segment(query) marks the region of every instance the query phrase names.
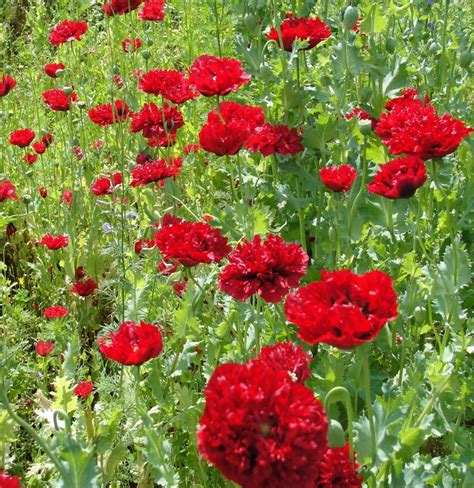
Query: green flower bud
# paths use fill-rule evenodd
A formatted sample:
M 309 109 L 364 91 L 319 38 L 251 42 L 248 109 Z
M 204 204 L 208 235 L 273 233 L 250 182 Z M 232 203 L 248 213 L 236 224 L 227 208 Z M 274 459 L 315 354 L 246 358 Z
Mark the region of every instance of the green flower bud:
M 347 30 L 351 30 L 356 24 L 358 20 L 359 16 L 358 10 L 357 8 L 352 6 L 348 6 L 345 11 L 344 14 L 343 21 L 344 25 Z

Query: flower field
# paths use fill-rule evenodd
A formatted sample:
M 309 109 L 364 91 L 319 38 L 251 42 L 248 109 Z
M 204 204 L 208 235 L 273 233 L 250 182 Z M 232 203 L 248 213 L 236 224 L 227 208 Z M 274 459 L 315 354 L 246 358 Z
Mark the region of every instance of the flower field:
M 462 0 L 321 1 L 311 0 L 13 0 L 0 8 L 0 389 L 0 488 L 175 488 L 243 488 L 473 487 L 473 364 L 471 262 L 474 212 L 472 78 L 472 5 Z

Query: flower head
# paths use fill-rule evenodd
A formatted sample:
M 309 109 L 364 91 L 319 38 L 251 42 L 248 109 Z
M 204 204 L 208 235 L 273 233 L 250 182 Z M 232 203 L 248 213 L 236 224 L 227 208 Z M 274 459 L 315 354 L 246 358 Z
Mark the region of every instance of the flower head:
M 363 477 L 357 472 L 358 466 L 356 462 L 351 462 L 348 442 L 342 447 L 332 448 L 328 448 L 319 464 L 319 476 L 313 488 L 362 488 Z
M 6 199 L 17 200 L 18 198 L 17 194 L 16 193 L 16 186 L 12 184 L 9 180 L 0 180 L 0 202 L 2 202 L 6 200 Z
M 62 71 L 65 69 L 65 65 L 61 63 L 49 63 L 51 64 L 46 64 L 44 67 L 44 71 L 49 77 L 53 78 L 57 78 L 58 74 L 58 71 Z
M 122 15 L 130 12 L 137 9 L 144 0 L 111 0 L 103 6 L 103 10 L 107 16 Z
M 28 147 L 35 137 L 35 132 L 28 128 L 24 128 L 26 129 L 21 129 L 14 131 L 10 133 L 9 140 L 10 144 L 15 145 L 19 147 Z
M 180 169 L 182 165 L 182 158 L 170 158 L 169 160 L 161 159 L 154 160 L 138 165 L 131 169 L 132 180 L 130 185 L 135 187 L 144 185 L 152 182 L 159 183 L 162 187 L 164 184 L 164 180 L 168 178 L 173 178 L 180 173 Z
M 43 100 L 52 110 L 57 111 L 68 111 L 71 107 L 72 102 L 77 100 L 77 95 L 73 92 L 68 95 L 64 90 L 60 89 L 53 89 L 46 91 L 42 94 Z
M 140 48 L 142 44 L 141 40 L 138 38 L 125 38 L 122 42 L 122 48 L 124 52 L 128 53 L 131 51 L 129 50 L 134 51 Z
M 247 149 L 253 152 L 259 152 L 264 156 L 268 156 L 272 154 L 293 155 L 304 150 L 302 144 L 302 138 L 299 134 L 297 128 L 292 128 L 282 125 L 277 125 L 265 124 L 257 128 L 250 136 L 245 145 Z
M 129 108 L 126 103 L 120 100 L 116 100 L 113 105 L 111 104 L 102 104 L 90 109 L 88 113 L 89 117 L 93 123 L 102 126 L 108 126 L 113 124 L 117 122 L 123 122 L 129 117 L 130 113 Z
M 87 22 L 77 21 L 64 20 L 53 28 L 48 37 L 50 43 L 54 45 L 58 45 L 76 40 L 81 41 L 81 36 L 87 32 L 88 28 Z
M 49 307 L 44 310 L 44 317 L 48 319 L 57 319 L 66 317 L 68 314 L 68 310 L 66 307 L 62 306 L 51 306 L 53 307 Z
M 181 104 L 191 99 L 197 98 L 199 94 L 181 72 L 174 70 L 151 70 L 143 75 L 139 81 L 139 89 L 143 92 L 156 95 L 160 95 L 164 98 L 176 104 Z
M 356 170 L 350 165 L 328 166 L 330 167 L 321 168 L 319 173 L 322 182 L 327 188 L 335 192 L 346 192 L 350 190 L 357 176 Z
M 14 78 L 8 75 L 3 75 L 1 79 L 0 80 L 0 97 L 4 97 L 5 96 L 16 86 L 16 82 Z
M 66 235 L 62 235 L 54 236 L 49 233 L 43 236 L 42 240 L 36 244 L 40 246 L 42 245 L 47 246 L 51 250 L 57 250 L 68 246 L 69 241 L 69 237 Z
M 91 295 L 95 291 L 97 287 L 97 283 L 91 278 L 85 279 L 77 279 L 73 284 L 73 286 L 70 291 L 80 296 L 85 297 Z
M 84 381 L 80 383 L 74 388 L 74 394 L 79 397 L 83 398 L 87 398 L 91 393 L 93 389 L 93 385 L 94 386 L 92 381 Z
M 55 348 L 55 344 L 51 342 L 45 341 L 38 341 L 35 347 L 35 351 L 39 356 L 44 357 L 48 356 L 54 349 Z
M 20 484 L 20 478 L 16 476 L 12 476 L 8 475 L 2 471 L 0 471 L 0 487 L 3 488 L 23 488 L 23 485 Z
M 140 20 L 145 21 L 162 21 L 165 16 L 165 0 L 145 0 L 143 8 L 139 11 L 138 16 Z

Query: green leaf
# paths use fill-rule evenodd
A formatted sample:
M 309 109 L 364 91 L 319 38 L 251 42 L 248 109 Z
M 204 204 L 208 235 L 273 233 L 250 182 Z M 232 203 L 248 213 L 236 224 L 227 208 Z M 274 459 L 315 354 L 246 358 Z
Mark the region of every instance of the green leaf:
M 385 76 L 383 82 L 383 92 L 385 96 L 390 97 L 394 96 L 398 93 L 399 89 L 407 87 L 408 81 L 408 74 L 406 68 L 406 63 L 401 63 L 397 59 L 394 69 Z

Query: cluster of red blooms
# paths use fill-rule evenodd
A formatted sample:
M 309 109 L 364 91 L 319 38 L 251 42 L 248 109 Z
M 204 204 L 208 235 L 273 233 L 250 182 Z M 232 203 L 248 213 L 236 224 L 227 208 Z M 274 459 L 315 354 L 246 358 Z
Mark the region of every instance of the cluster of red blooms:
M 90 109 L 88 113 L 90 120 L 94 123 L 101 126 L 108 126 L 113 124 L 117 122 L 123 122 L 129 117 L 130 113 L 129 108 L 126 103 L 120 100 L 116 100 L 113 105 L 111 104 L 102 104 Z
M 43 100 L 53 111 L 62 111 L 62 112 L 70 110 L 72 102 L 77 101 L 77 95 L 71 90 L 67 90 L 71 92 L 66 94 L 66 90 L 60 89 L 55 88 L 50 90 L 46 91 L 42 94 Z
M 165 0 L 111 0 L 103 6 L 104 13 L 109 16 L 118 16 L 123 15 L 138 9 L 143 2 L 144 4 L 138 14 L 138 18 L 145 21 L 162 21 L 165 16 Z
M 129 53 L 131 49 L 133 51 L 134 51 L 140 48 L 142 44 L 141 40 L 138 38 L 127 38 L 122 41 L 122 48 L 124 52 Z
M 76 269 L 75 277 L 76 279 L 70 291 L 75 294 L 82 297 L 86 297 L 92 294 L 97 288 L 97 284 L 94 279 L 86 277 L 86 273 L 82 266 L 81 266 Z
M 136 165 L 131 171 L 132 180 L 130 184 L 133 187 L 141 186 L 150 183 L 157 183 L 162 187 L 164 184 L 164 180 L 168 178 L 173 178 L 180 173 L 180 169 L 182 165 L 182 158 L 170 158 L 169 160 L 159 159 L 145 162 L 145 163 Z
M 10 133 L 9 140 L 10 144 L 14 145 L 21 148 L 25 148 L 29 146 L 35 137 L 35 132 L 28 128 L 23 129 L 19 129 Z M 37 161 L 38 155 L 44 154 L 52 141 L 52 134 L 46 134 L 42 136 L 41 141 L 34 142 L 32 146 L 35 152 L 33 153 L 26 153 L 23 160 L 29 164 L 33 164 Z

